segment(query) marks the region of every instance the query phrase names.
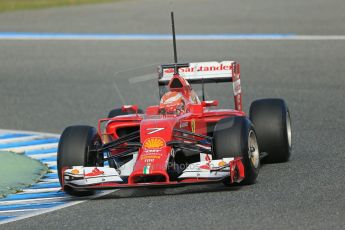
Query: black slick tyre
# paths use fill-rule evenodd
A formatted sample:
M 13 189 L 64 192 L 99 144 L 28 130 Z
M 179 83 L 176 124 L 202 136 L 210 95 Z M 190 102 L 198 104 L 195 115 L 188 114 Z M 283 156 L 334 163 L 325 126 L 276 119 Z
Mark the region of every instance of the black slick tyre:
M 240 184 L 254 184 L 258 175 L 260 166 L 259 147 L 257 142 L 256 135 L 255 131 L 251 123 L 248 118 L 244 117 L 227 117 L 229 118 L 224 118 L 217 122 L 214 131 L 213 142 L 213 146 L 215 154 L 217 159 L 236 157 L 241 156 L 245 169 L 245 178 Z M 225 179 L 224 184 L 229 185 L 230 181 Z
M 268 154 L 264 161 L 271 163 L 276 163 L 285 162 L 289 160 L 291 153 L 292 144 L 291 141 L 291 124 L 290 113 L 288 108 L 284 100 L 280 99 L 273 98 L 271 99 L 262 99 L 254 101 L 251 105 L 250 110 L 250 119 L 254 126 L 257 134 L 257 137 L 260 148 L 261 151 Z
M 63 186 L 62 182 L 63 176 L 62 174 L 64 169 L 74 166 L 96 166 L 98 159 L 96 154 L 91 154 L 87 149 L 94 147 L 95 143 L 99 141 L 99 137 L 95 128 L 88 126 L 70 126 L 65 129 L 61 135 L 58 147 L 57 158 L 57 168 L 59 181 L 62 187 Z M 90 195 L 94 193 L 91 191 L 76 191 L 71 189 L 66 186 L 65 192 L 72 195 L 79 196 Z

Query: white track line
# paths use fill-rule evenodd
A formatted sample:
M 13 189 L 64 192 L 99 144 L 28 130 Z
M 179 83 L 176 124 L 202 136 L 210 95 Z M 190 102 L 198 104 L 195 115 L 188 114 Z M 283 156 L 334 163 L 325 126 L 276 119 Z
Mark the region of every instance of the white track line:
M 54 183 L 59 182 L 59 179 L 42 179 L 38 181 L 41 182 Z
M 55 161 L 49 161 L 45 162 L 42 162 L 47 165 L 48 165 L 48 167 L 52 166 L 56 166 L 57 164 L 57 162 Z
M 20 130 L 14 130 L 4 129 L 0 129 L 0 133 L 15 133 L 32 134 L 43 135 L 49 137 L 55 137 L 59 138 L 60 136 L 61 135 L 51 133 L 39 132 L 35 132 Z
M 170 41 L 171 37 L 167 35 L 145 35 L 145 34 L 137 36 L 130 34 L 122 36 L 116 35 L 105 36 L 101 34 L 91 35 L 83 34 L 79 35 L 57 34 L 21 34 L 1 35 L 0 33 L 0 40 L 15 40 L 22 41 L 20 40 L 38 41 L 42 40 L 65 41 Z M 262 34 L 264 35 L 246 34 L 243 35 L 239 34 L 210 34 L 190 35 L 186 34 L 184 35 L 177 35 L 177 39 L 180 41 L 188 41 L 203 40 L 220 41 L 235 40 L 241 41 L 245 40 L 262 41 L 268 40 L 272 41 L 277 40 L 282 40 L 284 41 L 291 40 L 312 41 L 310 40 L 321 41 L 345 40 L 345 35 L 310 35 L 276 34 Z
M 45 158 L 56 157 L 57 155 L 56 151 L 55 153 L 38 154 L 33 154 L 28 156 L 34 159 L 40 159 Z
M 68 203 L 58 205 L 54 207 L 48 208 L 36 208 L 28 209 L 10 210 L 6 210 L 0 211 L 0 214 L 5 214 L 7 215 L 12 214 L 16 217 L 0 221 L 0 225 L 3 224 L 31 217 L 56 210 L 64 208 L 84 202 L 88 200 L 93 199 L 104 196 L 108 194 L 118 190 L 118 189 L 115 190 L 98 192 L 97 194 L 86 198 L 85 197 L 81 200 L 68 195 L 61 197 L 53 197 L 37 198 L 21 200 L 16 200 L 0 201 L 0 205 L 26 204 L 31 204 L 49 202 L 66 202 Z M 14 148 L 10 148 L 6 149 L 16 152 L 23 152 L 29 150 L 47 149 L 52 148 L 56 148 L 58 144 L 56 143 L 52 143 L 50 144 L 45 144 L 30 146 L 26 146 Z M 43 138 L 48 138 L 55 137 L 59 139 L 60 135 L 48 133 L 30 132 L 26 131 L 14 130 L 0 130 L 0 134 L 7 133 L 18 133 L 33 134 L 39 136 Z M 62 190 L 60 187 L 50 188 L 24 189 L 20 194 L 55 192 Z M 58 153 L 36 154 L 28 156 L 37 159 L 52 157 L 56 156 Z M 50 183 L 54 183 L 58 182 L 58 179 L 41 179 L 39 184 Z M 48 162 L 44 162 L 51 166 L 55 166 L 57 162 L 53 161 Z M 24 141 L 28 139 L 23 138 L 16 138 L 17 142 L 19 140 Z M 48 173 L 50 174 L 54 173 L 56 174 L 58 170 L 48 170 L 52 173 Z
M 263 41 L 268 40 L 272 41 L 277 40 L 281 40 L 286 41 L 291 40 L 310 41 L 312 40 L 317 41 L 338 40 L 345 40 L 345 36 L 338 35 L 326 36 L 318 35 L 320 36 L 307 35 L 303 35 L 305 36 L 296 36 L 277 38 L 263 38 L 257 37 L 249 38 L 251 37 L 228 38 L 181 38 L 178 40 L 183 41 L 193 41 L 197 40 L 206 41 L 210 40 L 215 41 L 226 41 L 230 40 L 235 41 L 241 41 L 245 40 L 250 41 Z M 51 39 L 37 38 L 34 39 L 30 38 L 23 38 L 21 39 L 12 39 L 15 40 L 55 40 L 66 41 L 70 40 L 87 41 L 97 41 L 101 40 L 106 41 L 112 41 L 116 40 L 125 41 L 159 41 L 169 41 L 172 39 L 117 39 L 105 38 L 101 39 L 93 38 L 49 38 Z
M 44 138 L 44 136 L 40 135 L 36 135 L 32 136 L 18 137 L 4 139 L 0 139 L 0 144 L 6 144 L 10 143 L 19 142 L 30 141 Z
M 280 39 L 280 40 L 341 40 L 345 40 L 345 35 L 296 35 L 294 36 L 289 37 L 291 38 L 284 39 Z M 275 39 L 273 39 L 271 40 L 275 40 Z M 279 39 L 276 39 L 277 40 L 279 40 Z
M 37 185 L 42 184 L 49 184 L 54 183 L 51 181 L 41 181 L 41 180 L 38 182 L 34 184 L 39 184 Z M 55 184 L 55 182 L 59 182 L 58 179 L 53 179 L 58 181 L 54 181 Z
M 78 200 L 78 198 L 76 198 L 65 196 L 67 197 L 54 197 L 42 198 L 32 199 L 18 200 L 14 200 L 4 201 L 0 202 L 0 205 L 4 205 L 19 204 L 32 204 L 45 203 L 48 201 L 56 202 L 57 201 L 63 201 L 74 200 Z
M 19 153 L 30 150 L 48 149 L 51 148 L 57 148 L 58 144 L 59 143 L 51 143 L 47 144 L 43 144 L 27 146 L 16 147 L 3 149 L 1 150 L 14 152 L 16 153 Z
M 51 188 L 45 188 L 29 189 L 31 188 L 27 189 L 23 189 L 23 192 L 22 190 L 21 194 L 32 193 L 39 193 L 52 192 L 56 192 L 61 190 L 61 189 L 60 185 L 59 187 Z
M 41 209 L 18 209 L 16 210 L 10 210 L 0 211 L 0 213 L 9 213 L 24 212 L 34 211 L 38 211 Z M 3 221 L 5 222 L 0 222 L 0 224 L 3 224 L 9 222 L 13 222 L 11 221 Z
M 69 202 L 65 204 L 59 205 L 55 207 L 51 208 L 44 209 L 40 209 L 32 210 L 33 211 L 38 211 L 30 214 L 19 216 L 15 218 L 10 219 L 0 222 L 0 225 L 3 224 L 10 222 L 16 221 L 28 218 L 42 214 L 69 207 L 75 205 L 79 204 L 86 201 L 87 200 L 84 200 L 80 201 L 75 201 Z M 90 200 L 93 199 L 104 196 L 111 193 L 120 190 L 118 189 L 114 189 L 116 190 L 109 191 L 105 191 L 101 193 L 89 197 Z M 10 212 L 4 211 L 5 212 L 9 213 Z M 27 210 L 22 210 L 25 211 Z

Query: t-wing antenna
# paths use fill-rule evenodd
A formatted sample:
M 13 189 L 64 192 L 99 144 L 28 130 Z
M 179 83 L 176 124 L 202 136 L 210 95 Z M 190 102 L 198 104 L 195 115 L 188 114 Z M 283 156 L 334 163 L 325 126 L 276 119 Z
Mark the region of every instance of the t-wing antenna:
M 179 73 L 179 68 L 189 67 L 189 63 L 183 64 L 178 64 L 177 52 L 176 39 L 175 27 L 174 20 L 174 14 L 175 13 L 171 12 L 171 20 L 172 32 L 173 40 L 174 58 L 174 63 L 172 67 L 174 68 L 174 75 L 178 75 Z M 202 81 L 202 97 L 203 101 L 205 100 L 204 85 L 204 81 Z M 162 67 L 167 67 L 170 65 L 162 65 Z
M 175 29 L 174 18 L 174 14 L 175 13 L 171 12 L 171 21 L 172 31 L 173 41 L 174 57 L 174 63 L 177 64 L 178 62 L 177 54 L 176 41 Z M 177 74 L 178 70 L 179 69 L 175 67 L 174 70 L 174 74 Z
M 174 74 L 177 75 L 179 74 L 179 68 L 189 67 L 189 63 L 185 63 L 181 64 L 178 63 L 177 53 L 176 40 L 175 30 L 174 19 L 174 14 L 175 13 L 171 12 L 171 16 L 172 30 L 173 41 L 174 57 L 174 64 L 172 64 L 162 65 L 163 68 L 174 68 Z

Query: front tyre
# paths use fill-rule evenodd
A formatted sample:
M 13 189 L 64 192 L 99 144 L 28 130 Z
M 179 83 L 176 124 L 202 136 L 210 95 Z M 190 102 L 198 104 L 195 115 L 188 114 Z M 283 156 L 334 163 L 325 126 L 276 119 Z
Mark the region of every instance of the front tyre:
M 58 147 L 57 158 L 57 164 L 58 176 L 61 187 L 62 185 L 63 175 L 63 170 L 64 170 L 73 166 L 97 166 L 98 156 L 89 152 L 89 148 L 94 148 L 94 147 L 100 139 L 95 128 L 88 126 L 70 126 L 65 129 L 61 135 Z M 65 189 L 66 193 L 77 196 L 90 195 L 94 193 L 91 191 L 77 191 L 69 189 Z
M 280 99 L 273 98 L 271 99 L 262 99 L 254 101 L 251 105 L 250 110 L 250 120 L 254 125 L 257 135 L 259 145 L 262 152 L 268 153 L 268 155 L 265 159 L 265 161 L 273 163 L 285 162 L 288 161 L 291 154 L 292 143 L 291 142 L 291 124 L 290 113 L 287 105 L 284 100 Z
M 245 178 L 242 182 L 242 184 L 254 184 L 258 175 L 260 166 L 259 146 L 258 145 L 255 131 L 250 121 L 245 117 L 230 117 L 219 120 L 217 123 L 214 130 L 213 143 L 214 150 L 217 159 L 236 157 L 241 156 L 245 169 Z M 226 180 L 224 183 L 228 186 L 230 181 Z

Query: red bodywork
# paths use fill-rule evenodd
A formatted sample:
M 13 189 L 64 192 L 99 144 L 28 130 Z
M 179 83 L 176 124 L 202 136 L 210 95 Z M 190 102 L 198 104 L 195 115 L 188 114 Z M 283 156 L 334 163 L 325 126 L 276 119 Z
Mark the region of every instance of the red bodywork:
M 174 134 L 173 129 L 181 129 L 206 136 L 209 135 L 210 130 L 220 119 L 231 116 L 246 116 L 242 109 L 242 95 L 239 82 L 240 76 L 239 64 L 233 62 L 232 67 L 232 82 L 238 82 L 238 84 L 233 84 L 235 106 L 235 110 L 231 109 L 216 110 L 209 107 L 216 105 L 218 101 L 208 102 L 200 102 L 188 82 L 182 77 L 178 75 L 173 76 L 183 84 L 183 87 L 173 88 L 170 81 L 169 86 L 170 90 L 181 92 L 186 102 L 186 111 L 178 115 L 172 114 L 160 114 L 160 109 L 159 105 L 151 106 L 146 109 L 145 114 L 136 114 L 119 116 L 112 118 L 108 118 L 100 119 L 98 125 L 98 133 L 102 140 L 103 144 L 107 143 L 109 139 L 114 140 L 119 139 L 119 130 L 130 128 L 140 130 L 140 142 L 142 146 L 138 151 L 137 159 L 132 172 L 129 176 L 127 183 L 104 183 L 96 185 L 88 186 L 87 189 L 108 189 L 120 187 L 132 187 L 166 185 L 181 185 L 185 184 L 219 182 L 215 180 L 205 179 L 200 178 L 184 179 L 177 181 L 170 181 L 167 171 L 167 167 L 172 150 L 172 147 L 166 144 L 170 141 L 179 139 Z M 230 182 L 241 181 L 244 177 L 244 168 L 240 156 L 230 163 Z M 159 176 L 163 179 L 158 182 L 143 183 L 139 181 L 141 177 Z M 137 111 L 137 106 L 124 106 L 123 110 L 132 110 Z M 118 154 L 123 150 L 120 149 L 111 151 L 112 156 Z M 145 167 L 150 167 L 150 174 L 145 174 Z

